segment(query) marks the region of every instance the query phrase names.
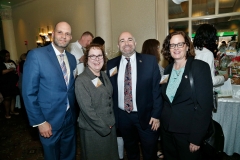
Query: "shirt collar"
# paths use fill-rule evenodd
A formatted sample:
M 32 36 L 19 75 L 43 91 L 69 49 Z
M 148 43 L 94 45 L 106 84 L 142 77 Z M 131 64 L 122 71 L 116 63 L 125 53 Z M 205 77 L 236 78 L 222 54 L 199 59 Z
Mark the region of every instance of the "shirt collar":
M 134 62 L 136 59 L 136 53 L 135 51 L 133 55 L 128 58 L 130 58 L 130 62 Z M 121 57 L 122 61 L 126 60 L 127 61 L 125 56 L 122 55 L 122 59 Z
M 78 47 L 82 49 L 83 48 L 84 48 L 78 41 L 78 39 L 76 42 Z
M 53 44 L 52 42 L 51 44 L 55 52 L 56 56 L 60 56 L 58 55 L 63 54 L 65 55 L 65 51 L 64 49 L 63 53 L 61 53 L 57 50 Z

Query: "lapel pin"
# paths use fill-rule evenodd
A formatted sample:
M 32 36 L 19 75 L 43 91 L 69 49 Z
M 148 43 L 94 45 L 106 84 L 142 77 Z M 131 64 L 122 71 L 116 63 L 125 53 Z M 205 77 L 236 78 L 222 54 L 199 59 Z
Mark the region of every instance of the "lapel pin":
M 139 60 L 140 63 L 143 63 L 141 62 L 143 61 Z
M 186 78 L 188 78 L 186 74 L 185 77 Z

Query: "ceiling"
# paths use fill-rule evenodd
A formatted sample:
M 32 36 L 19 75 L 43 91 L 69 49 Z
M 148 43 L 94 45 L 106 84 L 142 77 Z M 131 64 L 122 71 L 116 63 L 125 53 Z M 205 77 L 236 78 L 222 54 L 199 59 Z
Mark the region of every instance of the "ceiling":
M 0 7 L 1 9 L 1 5 L 10 6 L 12 7 L 19 4 L 24 3 L 30 1 L 28 0 L 0 0 Z
M 239 28 L 240 26 L 240 0 L 219 0 L 219 13 L 238 12 L 239 12 L 239 16 L 226 17 L 220 18 L 211 19 L 207 20 L 207 23 L 214 24 L 218 30 L 228 30 L 230 27 L 232 31 L 235 28 Z M 209 15 L 213 15 L 215 11 L 215 0 L 192 0 L 192 6 L 193 4 L 192 11 L 193 17 L 204 16 Z M 188 17 L 188 1 L 183 2 L 180 4 L 175 4 L 172 0 L 168 0 L 169 4 L 169 19 L 181 18 Z M 2 5 L 14 7 L 14 6 L 19 5 L 32 1 L 34 0 L 0 0 L 0 10 L 2 6 Z M 186 22 L 173 22 L 169 24 L 169 28 L 174 28 L 182 30 L 186 30 L 188 25 L 189 24 L 185 21 Z M 201 19 L 198 23 L 198 21 L 193 21 L 193 31 L 198 27 L 199 23 L 204 23 Z M 232 26 L 238 26 L 233 28 L 232 27 Z

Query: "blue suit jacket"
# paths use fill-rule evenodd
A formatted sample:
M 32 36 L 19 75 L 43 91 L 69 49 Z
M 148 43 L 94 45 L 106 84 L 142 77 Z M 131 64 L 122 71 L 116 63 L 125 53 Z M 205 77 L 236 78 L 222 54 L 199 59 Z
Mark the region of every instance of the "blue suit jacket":
M 143 54 L 136 53 L 137 78 L 136 95 L 136 103 L 138 111 L 139 121 L 142 128 L 145 129 L 148 127 L 149 123 L 151 117 L 155 118 L 160 119 L 161 112 L 162 106 L 162 101 L 160 85 L 159 86 L 160 78 L 160 74 L 159 69 L 156 58 L 154 56 Z M 118 86 L 117 81 L 118 73 L 111 77 L 110 78 L 109 71 L 116 66 L 119 71 L 120 59 L 121 61 L 121 56 L 120 56 L 108 61 L 107 66 L 107 75 L 108 75 L 113 86 L 113 91 L 114 111 L 116 120 L 116 124 L 118 127 L 118 110 L 119 112 L 118 105 Z
M 60 65 L 53 48 L 52 45 L 48 45 L 48 46 L 31 50 L 28 55 L 24 67 L 23 82 L 23 86 L 22 93 L 24 101 L 29 120 L 31 126 L 40 124 L 46 121 L 50 123 L 53 130 L 58 130 L 62 126 L 66 111 L 67 105 L 67 97 L 69 100 L 70 108 L 72 112 L 73 122 L 75 122 L 75 110 L 74 103 L 75 99 L 74 86 L 74 77 L 73 72 L 76 67 L 76 62 L 75 57 L 68 52 L 66 52 L 67 57 L 69 62 L 70 72 L 69 86 L 67 87 L 64 79 L 62 71 Z

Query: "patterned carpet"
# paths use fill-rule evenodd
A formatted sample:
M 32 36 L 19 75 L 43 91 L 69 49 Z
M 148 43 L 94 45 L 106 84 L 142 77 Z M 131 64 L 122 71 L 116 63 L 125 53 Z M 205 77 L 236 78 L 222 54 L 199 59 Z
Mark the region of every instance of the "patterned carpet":
M 4 115 L 4 109 L 2 105 L 0 107 L 0 160 L 43 160 L 43 152 L 41 144 L 39 140 L 37 128 L 33 128 L 28 125 L 28 122 L 26 114 L 24 109 L 17 110 L 21 113 L 17 116 L 12 115 L 12 119 L 6 119 Z M 77 127 L 77 150 L 76 159 L 79 160 L 80 158 L 80 152 L 79 131 Z M 224 154 L 222 160 L 240 160 L 240 155 L 235 154 L 231 157 Z M 96 156 L 96 160 L 97 160 L 97 154 Z M 124 159 L 127 160 L 127 158 Z

